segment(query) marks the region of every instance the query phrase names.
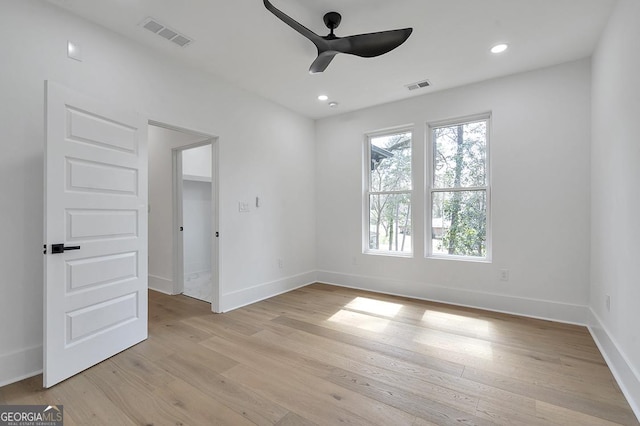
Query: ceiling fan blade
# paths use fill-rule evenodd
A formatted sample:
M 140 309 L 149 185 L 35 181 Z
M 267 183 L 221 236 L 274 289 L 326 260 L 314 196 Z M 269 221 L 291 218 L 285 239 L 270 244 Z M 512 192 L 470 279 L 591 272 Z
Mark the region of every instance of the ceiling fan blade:
M 333 59 L 338 52 L 333 51 L 329 52 L 325 51 L 326 52 L 319 52 L 318 56 L 311 65 L 308 71 L 312 74 L 320 73 L 324 71 Z
M 325 16 L 325 23 L 331 30 L 330 34 L 323 37 L 318 35 L 275 7 L 269 0 L 263 0 L 265 8 L 289 26 L 314 43 L 318 51 L 318 56 L 311 65 L 309 71 L 313 74 L 323 72 L 331 62 L 337 53 L 345 53 L 363 57 L 375 57 L 391 51 L 406 41 L 411 34 L 413 29 L 409 28 L 357 35 L 346 37 L 335 37 L 333 31 L 340 21 L 340 15 L 335 12 L 331 12 Z
M 268 0 L 264 0 L 264 4 L 267 10 L 268 10 L 285 23 L 298 32 L 307 38 L 311 41 L 320 49 L 321 46 L 326 46 L 326 42 L 321 37 L 278 9 Z
M 373 33 L 362 34 L 340 38 L 331 48 L 343 53 L 351 54 L 362 57 L 375 57 L 386 53 L 396 48 L 406 41 L 412 32 L 413 28 L 406 28 L 404 29 L 392 30 Z

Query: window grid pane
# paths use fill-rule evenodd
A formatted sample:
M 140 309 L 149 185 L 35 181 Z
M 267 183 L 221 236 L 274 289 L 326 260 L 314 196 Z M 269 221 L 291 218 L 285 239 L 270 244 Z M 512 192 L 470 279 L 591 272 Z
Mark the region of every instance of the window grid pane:
M 429 198 L 431 214 L 431 229 L 429 230 L 427 251 L 432 255 L 441 256 L 488 258 L 488 196 L 489 188 L 488 165 L 488 137 L 489 117 L 480 119 L 476 118 L 431 128 L 431 155 L 432 155 Z
M 433 170 L 432 179 L 434 188 L 442 188 L 475 187 L 486 185 L 486 140 L 487 122 L 483 121 L 464 123 L 443 127 L 437 127 L 433 129 Z
M 408 190 L 412 190 L 411 169 L 411 132 L 404 132 L 395 134 L 375 137 L 370 138 L 370 157 L 371 161 L 370 176 L 370 192 L 399 191 Z
M 368 223 L 365 248 L 369 251 L 398 254 L 412 254 L 412 225 L 411 221 L 412 209 L 411 203 L 412 193 L 412 174 L 411 165 L 412 145 L 412 131 L 400 131 L 393 133 L 368 137 L 368 153 L 369 160 L 367 205 L 365 209 Z
M 369 197 L 369 250 L 375 250 L 403 253 L 412 253 L 411 220 L 411 195 L 409 192 L 400 194 L 371 194 Z
M 487 203 L 486 190 L 478 190 L 474 191 L 432 192 L 432 217 L 431 221 L 432 247 L 432 254 L 444 255 L 486 257 L 486 225 Z

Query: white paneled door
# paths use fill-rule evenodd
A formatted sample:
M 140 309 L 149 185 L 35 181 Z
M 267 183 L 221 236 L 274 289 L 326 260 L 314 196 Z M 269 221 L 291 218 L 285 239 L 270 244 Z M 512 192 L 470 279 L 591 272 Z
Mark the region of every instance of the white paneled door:
M 147 119 L 118 105 L 109 105 L 47 81 L 46 90 L 45 211 L 44 362 L 44 387 L 50 387 L 147 338 Z

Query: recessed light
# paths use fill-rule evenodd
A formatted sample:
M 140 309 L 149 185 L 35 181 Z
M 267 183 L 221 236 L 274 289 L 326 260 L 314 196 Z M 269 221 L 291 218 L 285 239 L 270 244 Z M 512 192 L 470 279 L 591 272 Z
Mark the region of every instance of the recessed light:
M 329 107 L 334 108 L 338 106 L 338 103 L 334 101 L 330 102 L 328 104 Z
M 507 50 L 508 46 L 507 44 L 501 43 L 503 44 L 498 44 L 494 46 L 490 49 L 491 52 L 495 54 L 501 53 Z
M 318 98 L 318 100 L 322 101 L 326 101 L 328 100 L 328 96 L 326 95 L 319 95 Z

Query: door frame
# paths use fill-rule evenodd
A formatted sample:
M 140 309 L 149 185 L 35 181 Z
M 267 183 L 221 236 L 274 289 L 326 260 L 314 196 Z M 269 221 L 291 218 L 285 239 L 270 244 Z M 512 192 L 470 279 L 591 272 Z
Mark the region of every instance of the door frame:
M 178 155 L 182 150 L 210 144 L 212 148 L 212 171 L 211 184 L 212 192 L 211 196 L 212 210 L 211 224 L 213 233 L 219 232 L 219 136 L 217 136 L 153 120 L 148 120 L 149 125 L 198 136 L 202 136 L 203 140 L 178 147 L 172 149 L 172 201 L 172 217 L 173 231 L 172 235 L 173 249 L 173 275 L 174 293 L 182 292 L 184 283 L 183 262 L 183 238 L 179 228 L 182 224 L 181 188 L 178 178 L 181 174 L 182 165 L 178 160 L 182 155 Z M 220 299 L 221 295 L 220 280 L 220 251 L 219 238 L 213 237 L 211 249 L 211 260 L 212 272 L 211 276 L 212 294 L 211 308 L 212 312 L 220 313 Z

